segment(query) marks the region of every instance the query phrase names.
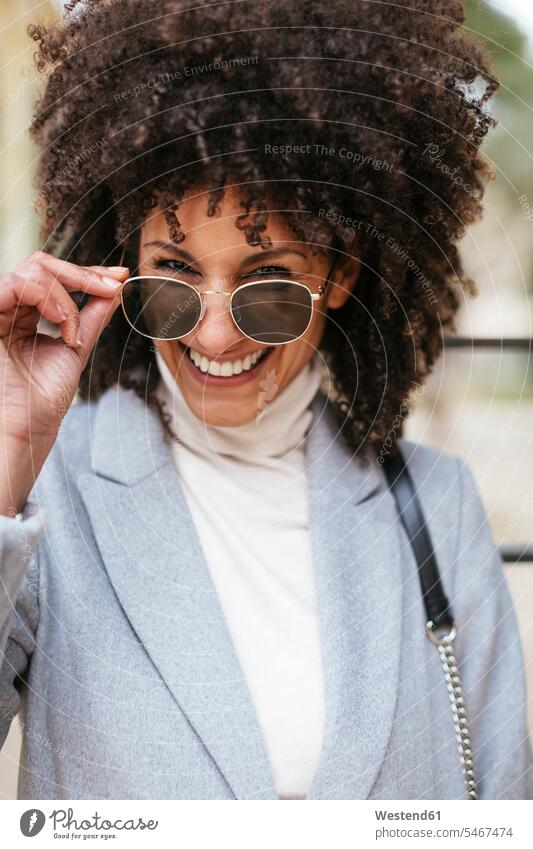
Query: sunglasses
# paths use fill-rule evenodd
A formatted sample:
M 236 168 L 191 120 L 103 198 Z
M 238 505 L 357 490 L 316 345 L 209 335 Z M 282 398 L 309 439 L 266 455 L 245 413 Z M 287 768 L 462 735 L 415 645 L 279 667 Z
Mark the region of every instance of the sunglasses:
M 126 319 L 135 332 L 152 339 L 177 340 L 194 331 L 206 313 L 206 296 L 214 294 L 224 295 L 228 300 L 229 312 L 236 326 L 245 337 L 262 344 L 275 345 L 286 344 L 300 339 L 308 329 L 313 315 L 313 302 L 324 298 L 331 273 L 333 269 L 333 264 L 325 282 L 314 292 L 305 284 L 288 279 L 268 277 L 243 283 L 230 292 L 215 289 L 200 291 L 184 280 L 156 275 L 131 277 L 124 283 L 121 294 L 122 308 Z

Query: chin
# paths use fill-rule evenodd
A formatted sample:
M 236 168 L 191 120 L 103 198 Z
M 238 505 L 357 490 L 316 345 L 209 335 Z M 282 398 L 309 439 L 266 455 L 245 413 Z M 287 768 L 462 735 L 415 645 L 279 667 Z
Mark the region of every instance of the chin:
M 187 403 L 196 417 L 207 425 L 229 427 L 233 427 L 245 424 L 254 420 L 259 412 L 256 406 L 249 407 L 241 402 L 242 400 L 232 404 L 228 402 L 220 402 L 210 403 L 205 399 L 194 399 L 186 398 Z

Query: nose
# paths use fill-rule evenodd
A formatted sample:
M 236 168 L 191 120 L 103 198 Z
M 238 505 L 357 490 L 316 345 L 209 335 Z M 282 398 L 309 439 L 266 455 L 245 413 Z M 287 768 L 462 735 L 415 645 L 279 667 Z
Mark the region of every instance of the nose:
M 219 292 L 203 293 L 203 315 L 190 343 L 193 347 L 196 346 L 207 355 L 218 356 L 223 354 L 247 338 L 239 331 L 232 318 L 230 310 L 230 297 Z M 220 290 L 224 287 L 213 285 L 214 289 Z

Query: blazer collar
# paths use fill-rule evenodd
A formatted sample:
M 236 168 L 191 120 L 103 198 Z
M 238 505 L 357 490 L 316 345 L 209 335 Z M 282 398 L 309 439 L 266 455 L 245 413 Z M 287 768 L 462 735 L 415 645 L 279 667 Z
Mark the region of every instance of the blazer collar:
M 107 390 L 96 405 L 91 437 L 92 470 L 79 475 L 77 483 L 91 521 L 99 550 L 124 612 L 172 694 L 209 751 L 237 798 L 276 799 L 277 795 L 258 720 L 224 617 L 158 416 L 132 391 L 117 385 Z M 399 642 L 397 635 L 401 614 L 400 542 L 393 501 L 376 458 L 364 469 L 339 435 L 329 402 L 320 390 L 312 402 L 313 418 L 306 444 L 310 529 L 323 664 L 325 699 L 325 724 L 322 751 L 307 798 L 367 798 L 378 773 L 391 732 L 399 672 Z

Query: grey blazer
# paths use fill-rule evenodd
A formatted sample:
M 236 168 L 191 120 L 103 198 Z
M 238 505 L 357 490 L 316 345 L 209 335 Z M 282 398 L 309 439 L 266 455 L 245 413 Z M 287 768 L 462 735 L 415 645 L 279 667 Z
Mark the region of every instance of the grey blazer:
M 37 799 L 277 799 L 259 724 L 158 418 L 132 391 L 113 386 L 96 403 L 74 403 L 64 419 L 58 439 L 32 491 L 21 520 L 0 516 L 1 583 L 0 588 L 0 740 L 2 744 L 13 717 L 19 710 L 24 734 L 18 797 Z M 317 392 L 306 452 L 309 487 L 310 529 L 325 681 L 325 728 L 321 752 L 308 799 L 442 799 L 466 797 L 448 697 L 437 652 L 424 634 L 425 619 L 415 563 L 378 462 L 365 470 L 340 439 L 326 397 Z M 444 583 L 459 624 L 457 646 L 466 694 L 481 798 L 532 798 L 532 757 L 526 729 L 526 698 L 522 655 L 514 612 L 486 515 L 470 469 L 460 458 L 402 440 L 428 520 Z

